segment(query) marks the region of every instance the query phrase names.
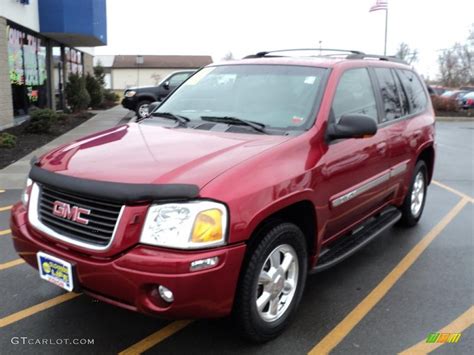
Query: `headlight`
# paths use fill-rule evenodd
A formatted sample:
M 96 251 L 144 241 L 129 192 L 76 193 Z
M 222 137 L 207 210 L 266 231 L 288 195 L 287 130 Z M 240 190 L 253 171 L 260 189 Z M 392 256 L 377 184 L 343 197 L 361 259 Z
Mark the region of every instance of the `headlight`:
M 131 90 L 126 92 L 125 91 L 125 96 L 128 97 L 132 97 L 136 95 L 136 91 Z
M 195 201 L 186 203 L 173 203 L 156 205 L 152 205 L 148 211 L 140 239 L 141 243 L 172 248 L 187 249 L 194 249 L 212 247 L 222 245 L 226 243 L 226 237 L 225 239 L 228 218 L 226 207 L 222 204 L 210 201 Z
M 25 183 L 25 187 L 24 188 L 21 196 L 21 200 L 24 206 L 27 206 L 29 198 L 29 196 L 32 184 L 33 184 L 32 180 L 29 178 L 27 178 Z

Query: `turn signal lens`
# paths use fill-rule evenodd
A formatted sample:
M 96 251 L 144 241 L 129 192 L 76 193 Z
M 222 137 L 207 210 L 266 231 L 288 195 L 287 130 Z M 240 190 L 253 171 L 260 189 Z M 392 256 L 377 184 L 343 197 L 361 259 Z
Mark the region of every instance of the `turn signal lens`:
M 217 209 L 212 209 L 200 212 L 196 218 L 192 234 L 192 243 L 203 243 L 222 240 L 223 236 L 222 217 L 222 212 Z

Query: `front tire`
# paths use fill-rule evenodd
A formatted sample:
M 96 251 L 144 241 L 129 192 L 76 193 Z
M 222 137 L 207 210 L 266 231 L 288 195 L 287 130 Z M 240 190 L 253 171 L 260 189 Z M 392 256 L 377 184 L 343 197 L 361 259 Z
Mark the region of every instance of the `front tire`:
M 151 102 L 147 100 L 143 100 L 138 103 L 136 110 L 136 114 L 138 119 L 142 119 L 148 116 L 148 108 Z
M 256 342 L 264 342 L 272 339 L 279 335 L 289 323 L 301 299 L 305 284 L 307 273 L 307 249 L 304 235 L 296 225 L 289 223 L 280 223 L 266 232 L 260 242 L 252 249 L 242 275 L 236 297 L 234 311 L 234 317 L 244 337 Z
M 400 209 L 402 213 L 400 224 L 407 227 L 412 227 L 417 224 L 422 214 L 426 200 L 427 186 L 427 167 L 424 161 L 420 160 L 416 164 L 410 187 L 408 191 L 403 204 Z

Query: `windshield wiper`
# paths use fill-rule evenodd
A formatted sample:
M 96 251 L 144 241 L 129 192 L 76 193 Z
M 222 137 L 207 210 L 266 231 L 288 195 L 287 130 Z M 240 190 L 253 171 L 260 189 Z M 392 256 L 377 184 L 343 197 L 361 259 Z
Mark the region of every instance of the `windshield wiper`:
M 154 112 L 150 115 L 154 117 L 159 117 L 168 118 L 172 119 L 179 123 L 181 126 L 185 126 L 186 127 L 188 122 L 190 122 L 190 119 L 187 117 L 179 115 L 174 114 L 170 112 Z
M 201 119 L 204 120 L 214 122 L 219 122 L 226 123 L 232 125 L 242 125 L 250 127 L 257 131 L 261 133 L 268 134 L 269 134 L 267 130 L 265 128 L 265 124 L 253 121 L 242 119 L 237 117 L 227 116 L 201 116 Z

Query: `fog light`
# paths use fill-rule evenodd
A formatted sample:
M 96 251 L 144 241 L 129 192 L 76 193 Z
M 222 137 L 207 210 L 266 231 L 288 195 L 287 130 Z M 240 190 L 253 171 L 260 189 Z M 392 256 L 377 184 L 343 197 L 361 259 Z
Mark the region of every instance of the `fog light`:
M 169 303 L 173 302 L 174 300 L 173 292 L 167 288 L 161 285 L 160 285 L 158 289 L 160 295 L 162 299 Z
M 206 269 L 213 267 L 218 264 L 219 258 L 216 256 L 214 257 L 198 260 L 191 262 L 190 267 L 190 271 L 194 271 Z

